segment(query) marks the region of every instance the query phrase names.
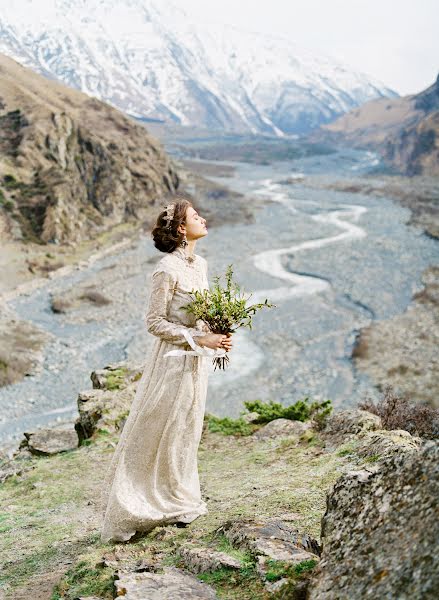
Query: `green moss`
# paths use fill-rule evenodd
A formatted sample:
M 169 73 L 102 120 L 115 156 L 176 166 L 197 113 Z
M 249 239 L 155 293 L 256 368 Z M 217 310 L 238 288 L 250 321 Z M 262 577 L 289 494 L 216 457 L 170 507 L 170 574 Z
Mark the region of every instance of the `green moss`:
M 376 462 L 380 460 L 381 456 L 380 454 L 374 454 L 372 455 L 367 457 L 365 460 L 366 463 L 372 463 Z
M 14 205 L 14 202 L 6 198 L 2 190 L 0 188 L 0 207 L 3 207 L 4 209 L 9 211 L 13 209 Z
M 358 446 L 358 441 L 354 440 L 348 440 L 340 446 L 339 447 L 336 453 L 338 457 L 339 456 L 342 457 L 354 455 L 356 450 Z
M 107 430 L 108 429 L 103 428 L 100 428 L 95 432 L 102 437 L 103 436 L 107 436 L 112 434 Z
M 126 369 L 119 368 L 110 372 L 106 378 L 105 387 L 108 390 L 116 390 L 120 389 L 123 385 L 125 380 L 126 373 Z
M 3 178 L 3 184 L 6 189 L 11 189 L 9 190 L 20 188 L 22 184 L 18 181 L 16 180 L 14 176 L 10 174 L 6 174 Z

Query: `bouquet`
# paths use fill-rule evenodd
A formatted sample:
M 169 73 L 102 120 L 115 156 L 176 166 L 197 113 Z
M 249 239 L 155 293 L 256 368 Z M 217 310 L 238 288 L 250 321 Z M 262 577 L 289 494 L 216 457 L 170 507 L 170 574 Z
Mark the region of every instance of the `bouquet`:
M 232 279 L 233 272 L 231 264 L 226 268 L 226 287 L 220 287 L 220 276 L 214 277 L 214 284 L 211 289 L 201 290 L 192 290 L 190 294 L 194 300 L 182 308 L 194 314 L 197 319 L 201 319 L 206 322 L 212 333 L 223 334 L 233 333 L 240 327 L 248 327 L 252 330 L 252 316 L 260 309 L 264 307 L 270 308 L 277 306 L 269 303 L 267 299 L 262 303 L 247 305 L 251 294 L 246 299 L 240 288 Z M 227 355 L 213 358 L 214 367 L 224 370 L 229 360 Z

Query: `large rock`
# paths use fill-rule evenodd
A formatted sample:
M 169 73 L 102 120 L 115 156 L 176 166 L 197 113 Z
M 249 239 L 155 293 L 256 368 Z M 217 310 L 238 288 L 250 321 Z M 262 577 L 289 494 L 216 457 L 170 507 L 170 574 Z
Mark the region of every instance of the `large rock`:
M 78 447 L 78 435 L 74 429 L 54 428 L 45 428 L 34 432 L 24 432 L 24 438 L 21 442 L 19 447 L 28 449 L 32 454 L 39 455 L 51 455 L 67 451 L 72 450 Z
M 89 390 L 79 393 L 77 402 L 79 415 L 75 423 L 75 428 L 80 441 L 92 437 L 95 432 L 100 429 L 104 429 L 110 432 L 120 431 L 122 428 L 134 397 L 137 383 L 133 383 L 125 388 L 113 391 L 98 389 Z
M 259 429 L 253 434 L 253 438 L 258 439 L 265 439 L 298 435 L 297 436 L 302 435 L 305 431 L 311 428 L 311 424 L 307 422 L 304 422 L 282 418 L 279 418 L 271 421 Z
M 439 484 L 439 442 L 428 442 L 418 451 L 391 456 L 372 469 L 348 473 L 339 479 L 327 499 L 327 508 L 322 523 L 323 554 L 309 591 L 309 600 L 362 600 L 367 599 L 430 600 L 436 599 L 439 586 L 439 516 L 438 512 Z
M 361 458 L 372 458 L 379 459 L 387 457 L 390 455 L 411 452 L 418 450 L 422 442 L 421 438 L 413 436 L 408 432 L 404 430 L 382 430 L 367 432 L 359 439 L 359 446 L 355 451 Z
M 333 444 L 337 445 L 348 439 L 360 434 L 370 431 L 381 429 L 382 426 L 380 417 L 367 411 L 355 409 L 348 409 L 350 410 L 337 411 L 328 418 L 324 431 L 324 437 Z
M 127 600 L 213 600 L 217 597 L 215 591 L 208 585 L 200 581 L 194 576 L 175 567 L 164 567 L 163 573 L 145 572 L 121 572 L 115 582 L 117 597 L 122 596 Z

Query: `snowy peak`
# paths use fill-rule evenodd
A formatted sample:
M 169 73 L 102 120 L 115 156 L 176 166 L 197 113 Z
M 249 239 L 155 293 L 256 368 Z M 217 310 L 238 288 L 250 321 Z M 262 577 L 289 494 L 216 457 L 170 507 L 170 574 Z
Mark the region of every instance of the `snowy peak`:
M 306 132 L 371 99 L 398 95 L 381 83 L 327 58 L 314 55 L 299 48 L 287 38 L 253 33 L 226 26 L 203 25 L 192 23 L 182 9 L 173 2 L 144 0 L 47 0 L 43 3 L 26 0 L 3 0 L 0 9 L 0 51 L 39 72 L 106 101 L 124 111 L 138 117 L 225 130 L 268 133 L 280 135 Z

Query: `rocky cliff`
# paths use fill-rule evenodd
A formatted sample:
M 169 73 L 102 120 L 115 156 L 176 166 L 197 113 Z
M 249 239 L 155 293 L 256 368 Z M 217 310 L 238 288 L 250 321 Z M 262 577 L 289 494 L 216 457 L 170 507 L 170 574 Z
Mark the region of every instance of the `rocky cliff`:
M 386 137 L 384 151 L 384 158 L 393 164 L 401 171 L 409 176 L 422 174 L 439 175 L 439 74 L 436 82 L 427 89 L 413 98 L 415 111 L 420 112 L 420 119 L 411 124 L 407 124 L 393 135 Z
M 47 243 L 78 242 L 126 221 L 150 221 L 157 211 L 157 206 L 163 194 L 178 187 L 178 177 L 169 159 L 160 145 L 144 128 L 115 109 L 98 100 L 38 75 L 7 57 L 0 55 L 0 222 L 0 230 L 8 231 L 12 238 Z

